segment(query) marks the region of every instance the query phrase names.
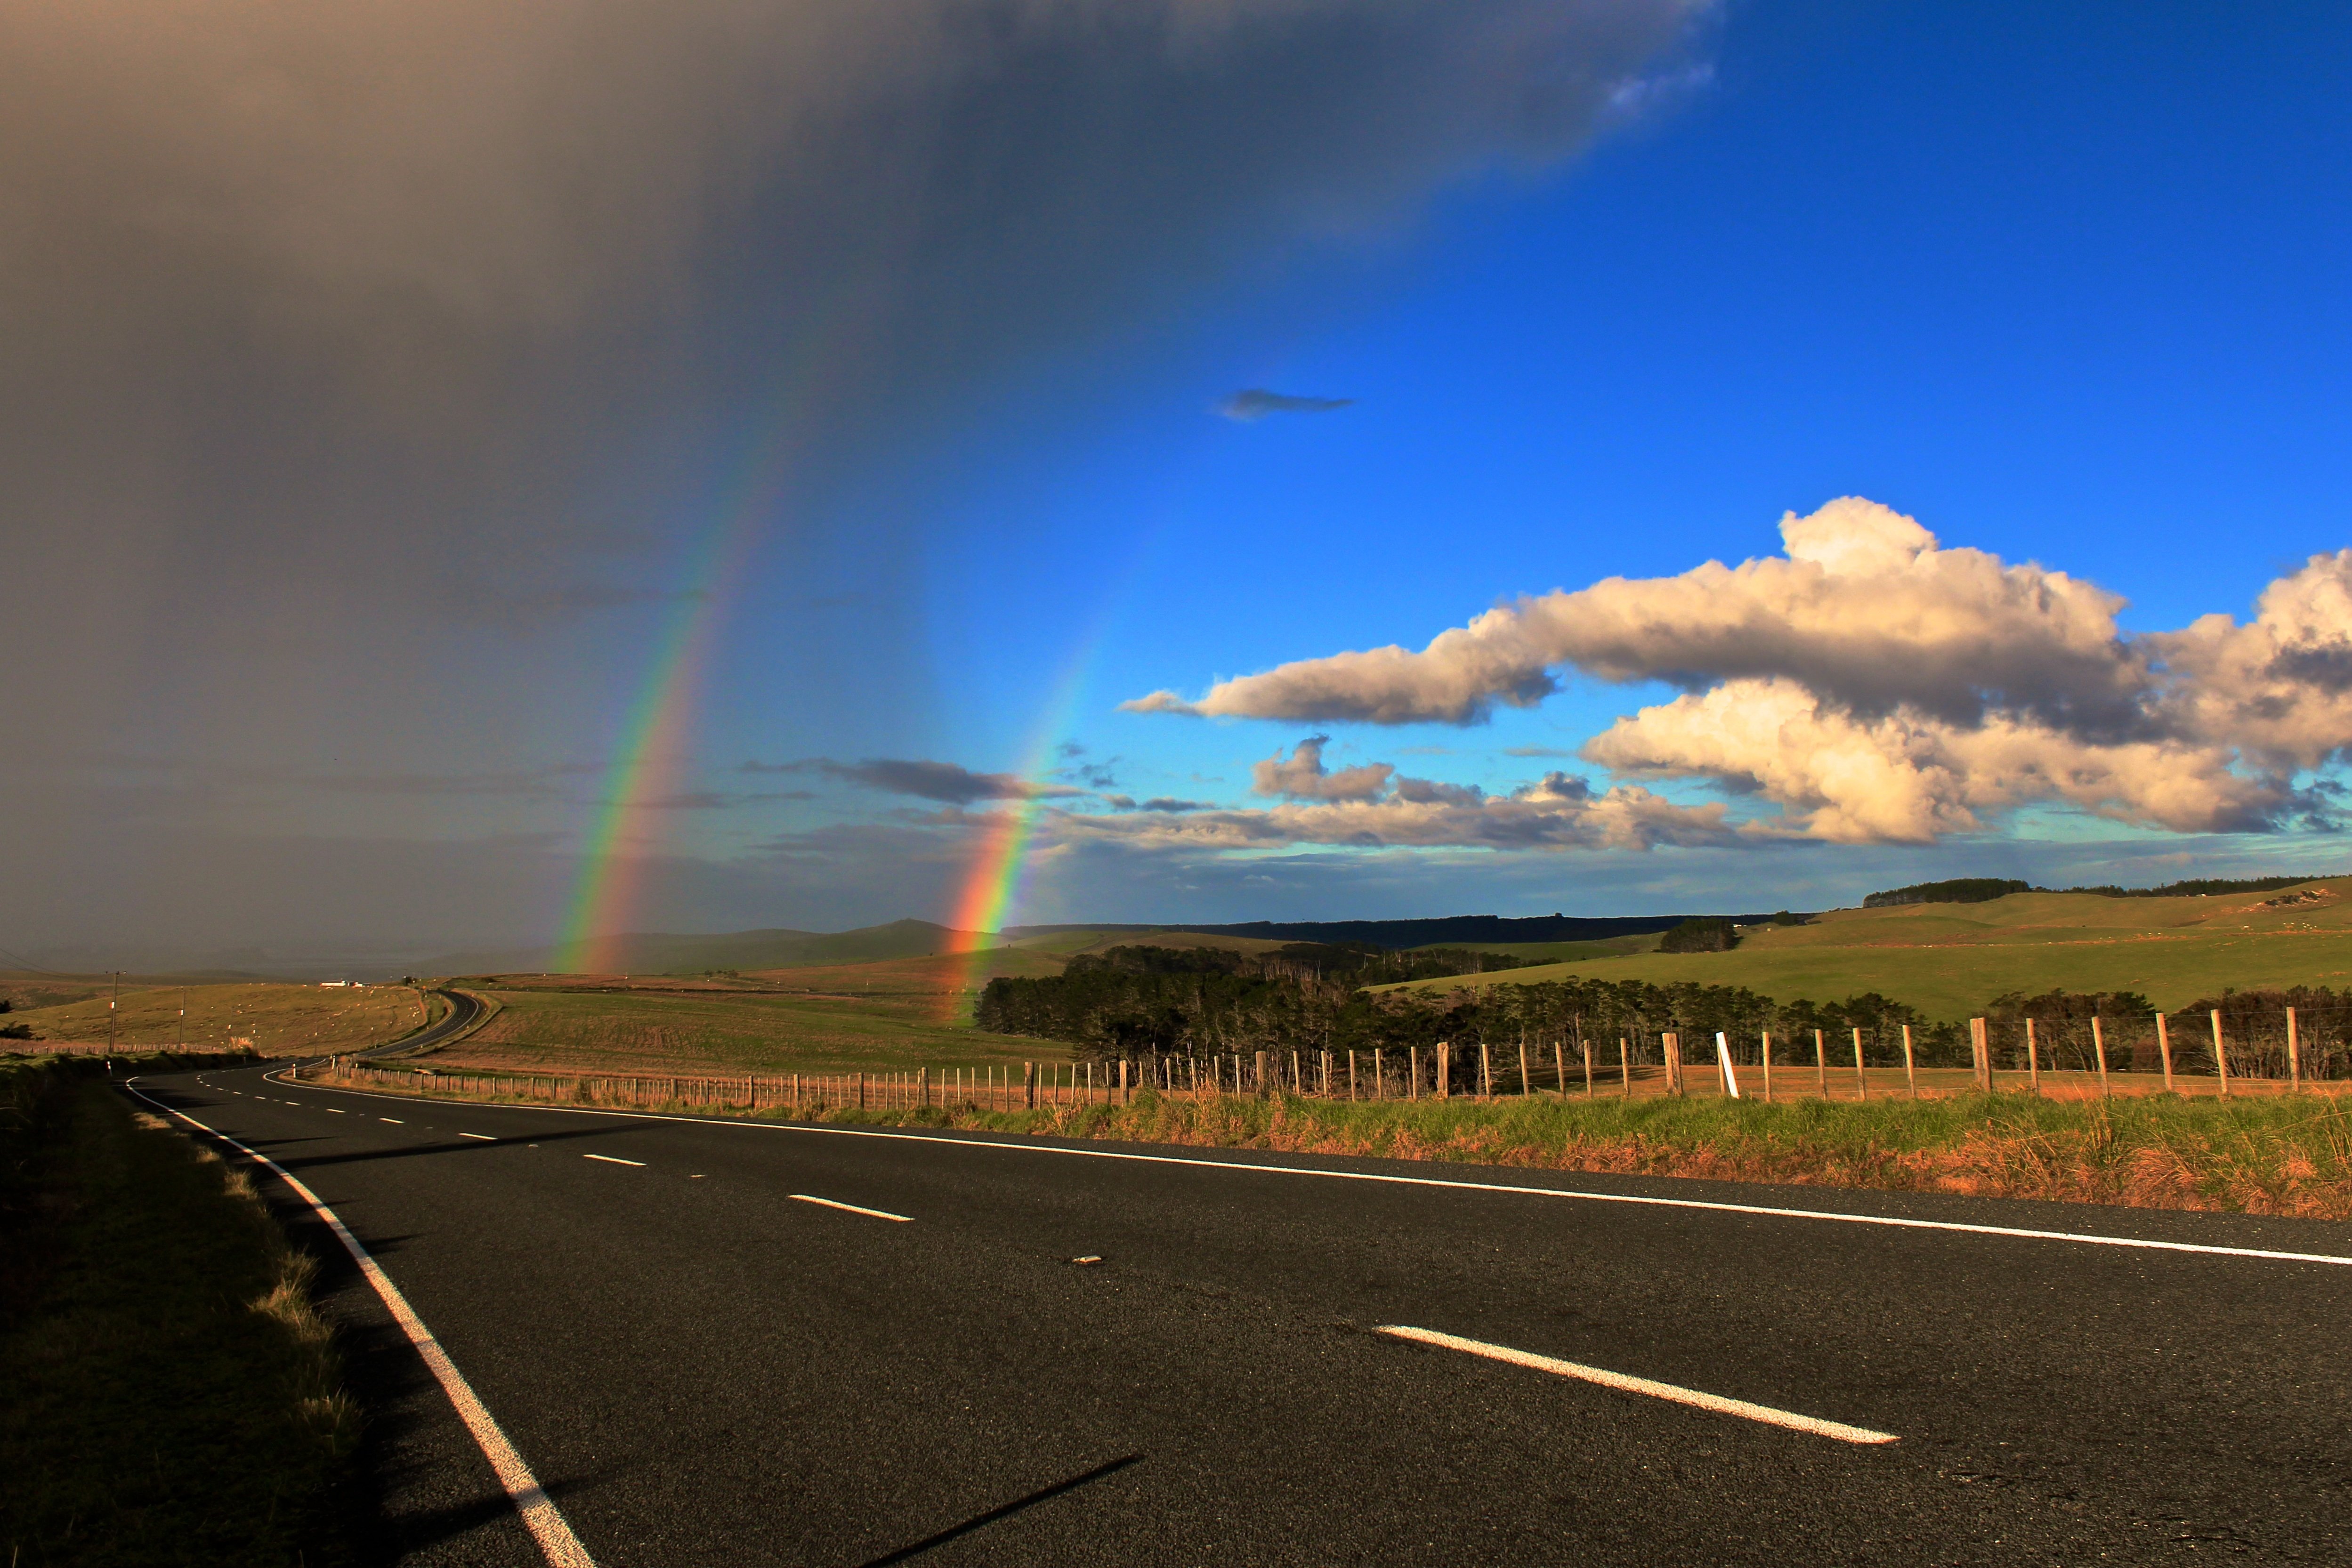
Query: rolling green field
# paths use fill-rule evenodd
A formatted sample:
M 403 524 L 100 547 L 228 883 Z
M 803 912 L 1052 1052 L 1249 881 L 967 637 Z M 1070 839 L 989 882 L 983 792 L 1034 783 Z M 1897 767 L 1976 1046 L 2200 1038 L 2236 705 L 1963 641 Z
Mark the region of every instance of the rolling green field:
M 604 989 L 584 989 L 577 979 L 502 976 L 466 987 L 499 1003 L 499 1012 L 481 1028 L 429 1058 L 440 1068 L 510 1071 L 730 1073 L 969 1068 L 1065 1058 L 1067 1047 L 1047 1042 L 982 1033 L 970 1027 L 974 987 L 999 974 L 1050 974 L 1063 967 L 1059 956 L 1002 949 L 980 954 L 793 968 L 696 984 L 643 982 Z
M 1574 978 L 1741 985 L 1782 1002 L 1802 996 L 1819 1001 L 1872 990 L 1917 1007 L 1931 1017 L 1962 1019 L 2004 992 L 2140 991 L 2160 1008 L 2173 1008 L 2224 990 L 2307 984 L 2343 988 L 2352 979 L 2352 879 L 2337 878 L 2271 893 L 2123 900 L 2086 894 L 2025 893 L 1979 904 L 1943 904 L 1832 911 L 1804 926 L 1748 928 L 1733 952 L 1695 954 L 1635 953 L 1475 976 L 1406 983 L 1424 990 Z

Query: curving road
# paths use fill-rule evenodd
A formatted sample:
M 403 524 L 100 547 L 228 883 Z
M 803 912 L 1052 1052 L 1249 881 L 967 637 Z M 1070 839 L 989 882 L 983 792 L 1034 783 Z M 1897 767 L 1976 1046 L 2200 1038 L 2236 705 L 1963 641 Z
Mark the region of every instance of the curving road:
M 2344 1561 L 2352 1490 L 2352 1373 L 2339 1342 L 2352 1290 L 2352 1226 L 1250 1153 L 438 1103 L 278 1080 L 244 1069 L 141 1079 L 136 1089 L 268 1156 L 347 1224 L 551 1500 L 583 1561 L 619 1564 L 2018 1563 Z M 329 1281 L 372 1424 L 384 1560 L 425 1564 L 564 1562 L 525 1529 L 501 1479 L 377 1293 L 350 1267 Z M 305 1218 L 323 1258 L 341 1247 Z
M 361 1058 L 379 1058 L 411 1055 L 443 1044 L 470 1030 L 488 1010 L 485 1004 L 471 994 L 447 987 L 436 986 L 431 993 L 450 1002 L 450 1012 L 444 1018 L 395 1041 L 350 1053 Z

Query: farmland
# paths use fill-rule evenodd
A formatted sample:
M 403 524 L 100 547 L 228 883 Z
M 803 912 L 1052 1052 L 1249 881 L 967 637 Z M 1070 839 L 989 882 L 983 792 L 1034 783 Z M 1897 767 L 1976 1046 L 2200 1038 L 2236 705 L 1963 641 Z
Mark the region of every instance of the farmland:
M 1025 976 L 1059 973 L 1059 955 L 1003 949 L 966 957 L 941 955 L 676 979 L 572 976 L 491 976 L 466 982 L 467 989 L 499 1004 L 488 1024 L 432 1058 L 449 1068 L 580 1072 L 755 1072 L 971 1068 L 1062 1055 L 1058 1047 L 971 1029 L 972 987 L 1000 974 Z
M 225 1047 L 242 1040 L 266 1055 L 350 1050 L 394 1039 L 423 1023 L 418 992 L 404 986 L 332 987 L 267 983 L 156 984 L 125 981 L 114 999 L 112 1037 L 120 1047 L 149 1049 L 176 1046 Z M 26 1025 L 48 1046 L 103 1046 L 110 1040 L 109 991 L 104 980 L 15 977 L 4 988 L 14 1006 L 4 1021 Z
M 2024 893 L 1975 905 L 1934 904 L 1832 911 L 1803 926 L 1748 928 L 1738 948 L 1727 952 L 1676 954 L 1636 952 L 1510 971 L 1507 976 L 1461 976 L 1407 983 L 1427 991 L 1572 978 L 1740 985 L 1778 1000 L 1838 997 L 1873 990 L 1944 1020 L 1963 1018 L 2003 993 L 2135 991 L 2166 1009 L 2224 991 L 2303 984 L 2342 988 L 2352 975 L 2352 879 L 2336 878 L 2275 893 L 2128 899 L 2070 893 Z

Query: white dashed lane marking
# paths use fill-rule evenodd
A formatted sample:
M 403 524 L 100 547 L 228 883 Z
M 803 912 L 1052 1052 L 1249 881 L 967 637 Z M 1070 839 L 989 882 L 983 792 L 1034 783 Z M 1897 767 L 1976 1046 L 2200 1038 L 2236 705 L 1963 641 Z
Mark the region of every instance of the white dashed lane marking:
M 789 1194 L 793 1200 L 899 1223 L 912 1223 L 912 1217 L 808 1194 Z
M 1570 1378 L 1622 1392 L 1633 1393 L 1858 1445 L 1885 1445 L 1899 1441 L 1899 1436 L 1799 1414 L 1672 1384 L 1415 1327 L 1389 1324 L 1374 1331 L 1388 1336 L 1467 1352 L 1480 1357 Z
M 398 1119 L 385 1118 L 379 1118 L 379 1121 L 386 1123 L 398 1125 L 405 1123 Z
M 461 1131 L 458 1135 L 464 1138 L 484 1141 L 497 1141 L 494 1136 Z
M 643 1167 L 646 1163 L 593 1153 L 588 1153 L 582 1156 L 585 1159 L 635 1167 Z

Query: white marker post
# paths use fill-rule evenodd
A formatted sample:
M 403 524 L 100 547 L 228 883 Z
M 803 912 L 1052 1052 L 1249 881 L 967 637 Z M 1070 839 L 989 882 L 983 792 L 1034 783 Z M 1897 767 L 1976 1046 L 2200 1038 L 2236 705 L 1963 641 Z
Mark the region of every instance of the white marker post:
M 1718 1032 L 1717 1036 L 1718 1060 L 1724 1085 L 1730 1098 L 1737 1100 L 1742 1098 L 1727 1038 L 1724 1033 Z

